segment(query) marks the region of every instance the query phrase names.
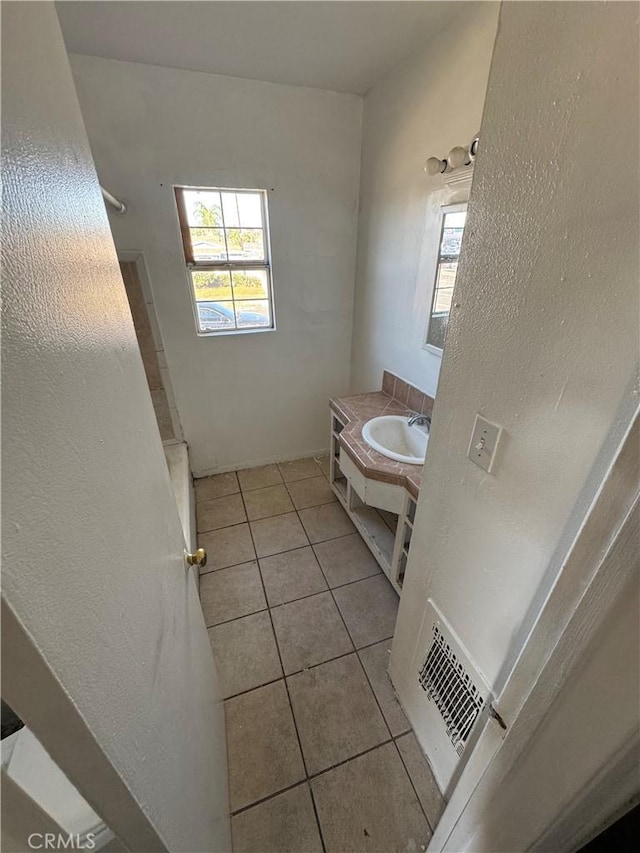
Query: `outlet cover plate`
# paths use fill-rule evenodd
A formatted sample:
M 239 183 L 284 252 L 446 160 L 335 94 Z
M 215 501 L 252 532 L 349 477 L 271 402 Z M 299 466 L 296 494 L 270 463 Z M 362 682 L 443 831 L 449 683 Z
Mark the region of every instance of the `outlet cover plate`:
M 492 423 L 477 414 L 475 420 L 467 455 L 470 460 L 488 473 L 492 473 L 495 466 L 496 453 L 502 432 L 502 427 Z

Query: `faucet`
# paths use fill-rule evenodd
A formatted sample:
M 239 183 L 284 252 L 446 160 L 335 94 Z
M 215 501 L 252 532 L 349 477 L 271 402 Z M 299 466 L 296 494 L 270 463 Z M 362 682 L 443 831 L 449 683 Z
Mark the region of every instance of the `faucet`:
M 420 425 L 421 424 L 426 426 L 428 433 L 431 425 L 431 419 L 429 416 L 420 414 L 415 414 L 410 416 L 408 421 L 408 425 L 412 426 L 416 424 Z

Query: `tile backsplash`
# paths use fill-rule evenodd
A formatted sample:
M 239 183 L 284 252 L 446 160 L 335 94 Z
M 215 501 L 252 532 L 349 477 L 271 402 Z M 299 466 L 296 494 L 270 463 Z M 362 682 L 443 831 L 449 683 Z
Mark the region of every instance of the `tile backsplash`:
M 431 416 L 434 399 L 417 388 L 398 377 L 390 372 L 385 370 L 383 373 L 382 389 L 384 393 L 388 394 L 413 411 Z

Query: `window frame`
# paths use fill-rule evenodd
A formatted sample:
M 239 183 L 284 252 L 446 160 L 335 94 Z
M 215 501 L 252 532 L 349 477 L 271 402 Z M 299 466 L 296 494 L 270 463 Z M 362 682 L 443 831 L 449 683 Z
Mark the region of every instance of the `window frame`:
M 447 256 L 441 255 L 441 249 L 444 232 L 444 225 L 447 214 L 462 212 L 468 212 L 468 202 L 467 200 L 440 206 L 439 217 L 438 239 L 435 266 L 430 304 L 424 338 L 423 348 L 437 356 L 442 357 L 444 349 L 436 345 L 429 342 L 429 333 L 433 316 L 433 309 L 437 292 L 438 277 L 441 263 L 446 261 Z
M 271 246 L 267 196 L 267 189 L 180 185 L 173 185 L 173 188 L 186 272 L 186 278 L 191 300 L 197 337 L 212 337 L 272 332 L 276 330 L 275 304 L 273 283 Z M 217 261 L 207 260 L 199 261 L 194 258 L 189 222 L 183 193 L 186 192 L 248 193 L 260 195 L 264 252 L 264 260 L 231 260 Z M 196 296 L 191 273 L 198 271 L 224 270 L 228 271 L 259 269 L 266 273 L 269 309 L 271 322 L 269 326 L 212 330 L 201 330 Z

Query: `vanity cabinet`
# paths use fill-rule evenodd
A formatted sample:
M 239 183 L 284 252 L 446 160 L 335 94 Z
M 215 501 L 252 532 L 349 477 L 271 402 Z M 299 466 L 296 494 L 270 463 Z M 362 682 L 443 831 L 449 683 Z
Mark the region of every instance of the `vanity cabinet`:
M 387 483 L 368 477 L 359 470 L 344 448 L 340 446 L 339 436 L 345 425 L 333 410 L 331 414 L 330 455 L 330 482 L 335 494 L 396 591 L 400 594 L 404 578 L 415 515 L 416 502 L 403 486 Z

